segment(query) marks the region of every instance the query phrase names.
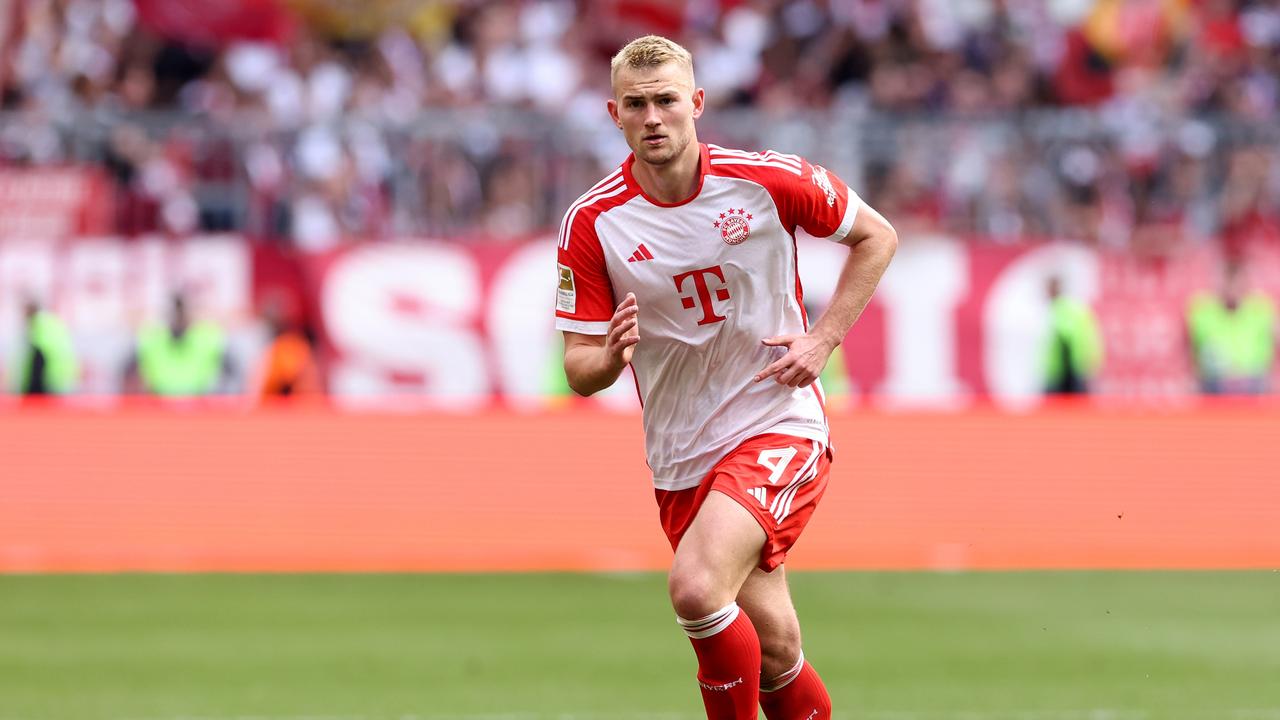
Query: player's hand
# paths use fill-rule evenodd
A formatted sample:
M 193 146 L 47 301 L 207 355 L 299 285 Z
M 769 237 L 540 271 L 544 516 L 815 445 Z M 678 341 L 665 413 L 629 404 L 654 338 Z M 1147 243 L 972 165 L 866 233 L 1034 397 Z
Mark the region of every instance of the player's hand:
M 767 346 L 781 346 L 789 348 L 785 355 L 767 366 L 753 378 L 755 382 L 760 382 L 770 377 L 774 377 L 777 383 L 793 387 L 804 387 L 810 385 L 822 372 L 834 348 L 828 341 L 808 334 L 777 336 L 763 339 L 762 343 Z
M 606 335 L 605 352 L 615 367 L 623 367 L 631 362 L 634 352 L 634 346 L 639 342 L 638 321 L 638 303 L 633 293 L 628 293 L 616 309 L 609 323 Z

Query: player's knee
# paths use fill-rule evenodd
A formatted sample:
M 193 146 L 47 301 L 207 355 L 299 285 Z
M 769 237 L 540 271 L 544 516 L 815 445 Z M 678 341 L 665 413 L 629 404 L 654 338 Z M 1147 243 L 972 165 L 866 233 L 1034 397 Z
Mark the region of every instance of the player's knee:
M 669 578 L 669 594 L 673 608 L 679 617 L 692 620 L 704 617 L 719 610 L 732 601 L 732 594 L 727 594 L 718 587 L 712 574 L 695 568 L 683 569 L 673 568 Z

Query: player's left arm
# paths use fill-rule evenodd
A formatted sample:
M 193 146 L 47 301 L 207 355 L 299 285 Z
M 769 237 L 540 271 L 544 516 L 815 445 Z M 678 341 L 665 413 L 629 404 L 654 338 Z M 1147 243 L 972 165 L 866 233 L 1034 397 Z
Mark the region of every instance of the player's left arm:
M 808 386 L 820 375 L 834 349 L 841 343 L 868 303 L 896 251 L 897 235 L 890 223 L 878 212 L 865 203 L 856 209 L 857 214 L 849 232 L 841 242 L 851 247 L 832 298 L 825 312 L 804 334 L 782 335 L 763 339 L 764 345 L 788 347 L 786 354 L 766 367 L 754 379 L 757 383 L 773 376 L 779 384 L 795 387 Z

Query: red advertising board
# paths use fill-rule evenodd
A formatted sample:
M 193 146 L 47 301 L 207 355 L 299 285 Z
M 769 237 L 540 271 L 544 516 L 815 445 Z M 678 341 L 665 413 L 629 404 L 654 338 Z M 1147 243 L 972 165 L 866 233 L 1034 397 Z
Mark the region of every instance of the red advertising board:
M 339 412 L 320 403 L 264 407 L 249 411 L 200 401 L 173 407 L 134 401 L 104 407 L 0 407 L 0 447 L 4 460 L 0 497 L 0 573 L 64 571 L 332 571 L 649 570 L 667 567 L 671 552 L 658 526 L 652 487 L 643 459 L 640 419 L 629 415 L 581 409 L 527 414 L 495 410 L 471 414 Z M 1227 400 L 1162 411 L 1099 408 L 1090 404 L 1055 404 L 1022 414 L 977 407 L 957 412 L 840 412 L 831 418 L 836 455 L 823 503 L 787 563 L 796 569 L 1269 568 L 1280 566 L 1280 447 L 1273 441 L 1280 414 L 1275 403 Z
M 190 293 L 194 312 L 227 327 L 239 368 L 252 368 L 267 339 L 260 313 L 269 306 L 310 322 L 320 338 L 327 389 L 342 403 L 394 402 L 439 409 L 476 409 L 497 402 L 525 410 L 563 404 L 559 337 L 553 326 L 555 246 L 547 238 L 507 245 L 450 243 L 423 240 L 354 244 L 326 253 L 301 253 L 229 236 L 184 239 L 86 240 L 56 243 L 0 239 L 0 354 L 9 359 L 21 336 L 20 307 L 25 295 L 37 295 L 68 321 L 82 356 L 82 392 L 113 394 L 139 323 L 162 317 L 168 293 L 180 288 Z M 1188 361 L 1184 315 L 1190 296 L 1217 284 L 1222 260 L 1214 247 L 1192 248 L 1176 256 L 1155 258 L 1066 244 L 991 245 L 941 236 L 905 238 L 878 292 L 842 348 L 850 387 L 843 404 L 951 405 L 989 398 L 1005 404 L 1023 404 L 1040 396 L 1043 347 L 1048 326 L 1047 279 L 1061 276 L 1067 291 L 1095 307 L 1103 333 L 1106 357 L 1096 389 L 1105 397 L 1162 401 L 1188 397 L 1196 392 Z M 830 297 L 847 251 L 842 245 L 802 240 L 799 265 L 807 302 Z M 1261 244 L 1247 254 L 1249 283 L 1280 299 L 1280 247 Z M 633 409 L 637 401 L 629 380 L 587 403 Z

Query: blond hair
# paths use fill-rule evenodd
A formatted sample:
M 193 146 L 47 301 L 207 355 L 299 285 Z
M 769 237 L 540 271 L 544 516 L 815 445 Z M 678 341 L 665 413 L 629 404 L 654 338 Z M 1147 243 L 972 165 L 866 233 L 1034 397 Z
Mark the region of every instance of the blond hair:
M 691 86 L 693 82 L 693 62 L 691 53 L 679 44 L 667 38 L 656 35 L 647 35 L 631 41 L 618 52 L 611 60 L 611 84 L 616 83 L 617 75 L 622 68 L 638 69 L 655 67 L 671 62 L 677 63 L 689 73 Z

